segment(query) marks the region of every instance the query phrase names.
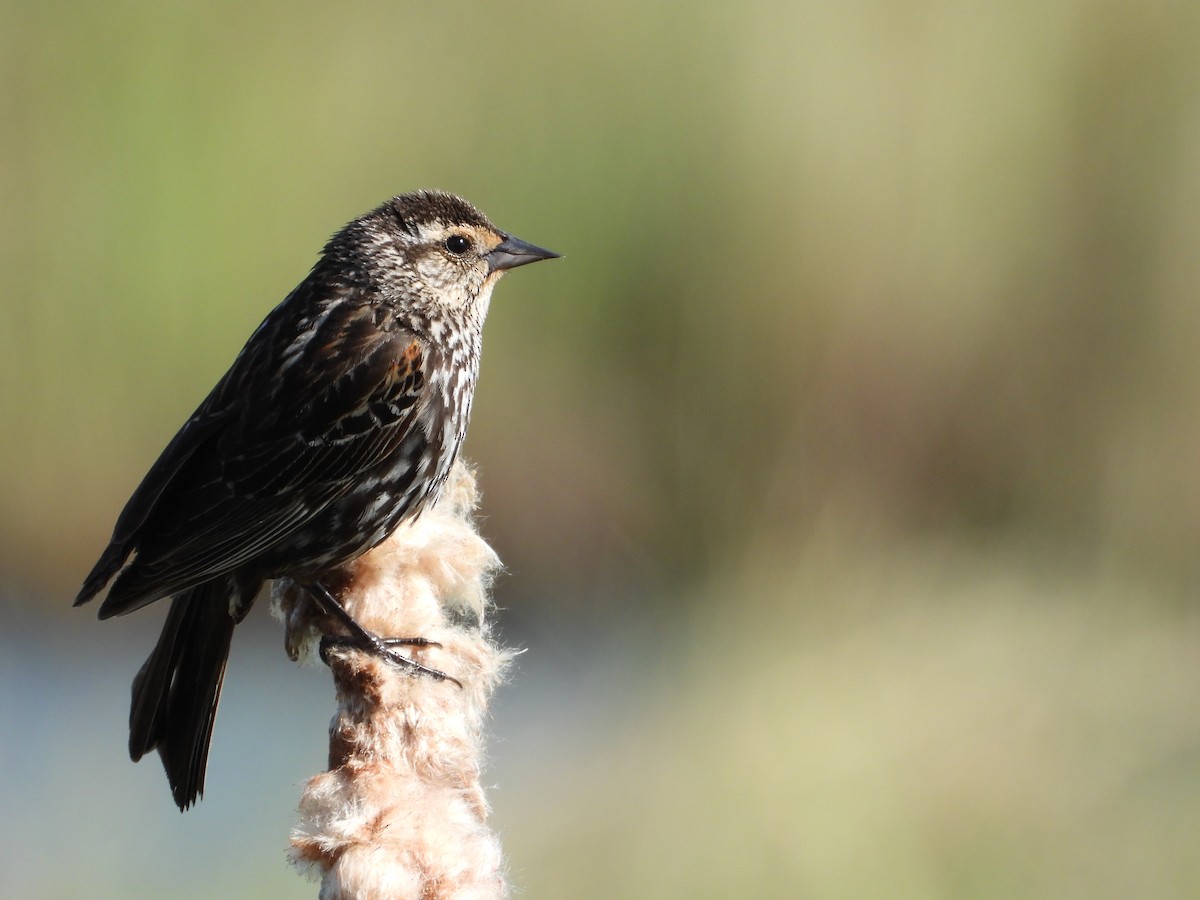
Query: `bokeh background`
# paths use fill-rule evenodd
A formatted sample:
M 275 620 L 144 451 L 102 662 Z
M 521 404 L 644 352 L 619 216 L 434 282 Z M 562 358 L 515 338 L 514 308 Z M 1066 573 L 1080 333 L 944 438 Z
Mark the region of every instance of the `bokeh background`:
M 0 731 L 0 894 L 17 897 L 308 897 L 315 891 L 286 867 L 283 851 L 302 779 L 323 767 L 329 676 L 289 664 L 264 603 L 236 638 L 203 804 L 180 817 L 154 759 L 132 767 L 124 755 L 127 684 L 154 640 L 162 609 L 103 624 L 68 605 L 134 485 L 267 311 L 304 275 L 330 232 L 393 193 L 431 185 L 467 195 L 506 229 L 568 257 L 506 278 L 493 305 L 468 455 L 481 467 L 486 532 L 509 567 L 495 589 L 504 641 L 527 650 L 495 705 L 488 782 L 514 885 L 527 897 L 1183 897 L 1200 895 L 1200 390 L 1200 4 L 1162 0 L 744 2 L 458 3 L 8 2 L 0 6 Z

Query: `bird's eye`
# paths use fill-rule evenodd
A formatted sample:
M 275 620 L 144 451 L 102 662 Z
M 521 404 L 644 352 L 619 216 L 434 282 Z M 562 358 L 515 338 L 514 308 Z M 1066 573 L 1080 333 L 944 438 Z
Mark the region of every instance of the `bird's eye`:
M 444 242 L 444 246 L 447 251 L 457 256 L 464 255 L 471 247 L 471 241 L 465 236 L 458 234 L 453 234 L 446 238 Z

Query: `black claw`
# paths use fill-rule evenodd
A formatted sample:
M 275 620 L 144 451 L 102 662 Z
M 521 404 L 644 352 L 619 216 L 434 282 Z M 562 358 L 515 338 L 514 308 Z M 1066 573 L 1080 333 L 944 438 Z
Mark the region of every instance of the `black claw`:
M 405 637 L 385 638 L 381 637 L 380 642 L 386 646 L 415 646 L 427 648 L 435 648 L 439 649 L 443 647 L 442 643 L 421 637 Z

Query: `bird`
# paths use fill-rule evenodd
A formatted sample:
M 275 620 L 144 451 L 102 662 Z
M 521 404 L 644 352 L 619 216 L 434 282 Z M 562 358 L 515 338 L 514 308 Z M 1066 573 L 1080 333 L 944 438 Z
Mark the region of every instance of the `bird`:
M 177 807 L 184 812 L 202 797 L 212 732 L 234 628 L 246 616 L 265 582 L 288 577 L 350 632 L 329 640 L 383 656 L 418 675 L 449 678 L 392 650 L 396 644 L 430 644 L 422 638 L 383 638 L 364 629 L 342 607 L 321 578 L 373 547 L 435 500 L 465 439 L 479 367 L 483 326 L 495 284 L 507 270 L 560 255 L 498 230 L 473 204 L 447 192 L 423 190 L 396 196 L 334 233 L 308 275 L 262 320 L 228 370 L 163 450 L 119 514 L 109 544 L 85 579 L 73 605 L 80 606 L 109 588 L 97 614 L 101 620 L 130 613 L 161 599 L 171 599 L 161 636 L 132 684 L 129 750 L 133 762 L 157 749 Z

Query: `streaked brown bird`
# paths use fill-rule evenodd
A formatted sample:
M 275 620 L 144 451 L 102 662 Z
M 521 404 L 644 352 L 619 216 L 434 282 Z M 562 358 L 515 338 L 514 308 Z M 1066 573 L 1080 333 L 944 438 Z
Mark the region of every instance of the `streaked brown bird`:
M 340 620 L 350 634 L 335 641 L 382 655 L 418 674 L 446 678 L 389 649 L 394 644 L 421 643 L 421 639 L 383 639 L 358 626 L 321 582 L 323 573 L 371 549 L 438 495 L 466 433 L 479 364 L 483 325 L 494 286 L 505 270 L 559 255 L 501 232 L 471 204 L 448 193 L 423 191 L 395 197 L 332 236 L 313 270 L 259 325 L 231 367 L 167 446 L 124 507 L 108 546 L 85 581 L 74 605 L 86 603 L 112 582 L 98 617 L 122 615 L 169 596 L 172 601 L 160 639 L 133 682 L 129 750 L 134 761 L 157 748 L 178 806 L 184 811 L 202 795 L 210 740 L 234 626 L 244 618 L 266 580 L 287 577 L 304 587 L 324 610 Z

